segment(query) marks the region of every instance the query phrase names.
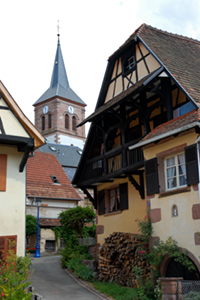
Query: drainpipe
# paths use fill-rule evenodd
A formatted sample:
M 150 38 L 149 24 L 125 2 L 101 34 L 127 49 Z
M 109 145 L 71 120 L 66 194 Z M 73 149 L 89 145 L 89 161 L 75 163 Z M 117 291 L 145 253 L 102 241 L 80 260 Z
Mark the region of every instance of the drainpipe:
M 198 185 L 199 197 L 199 203 L 200 201 L 200 162 L 199 149 L 200 135 L 195 142 L 197 145 L 197 155 L 198 167 L 199 181 Z

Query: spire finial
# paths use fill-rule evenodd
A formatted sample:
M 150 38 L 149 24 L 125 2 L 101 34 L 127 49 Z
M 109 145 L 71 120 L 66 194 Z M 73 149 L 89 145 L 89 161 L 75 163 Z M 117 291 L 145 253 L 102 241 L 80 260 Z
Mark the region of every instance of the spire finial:
M 59 37 L 60 36 L 59 29 L 60 31 L 59 21 L 58 19 L 57 24 L 57 32 L 58 30 L 57 36 Z

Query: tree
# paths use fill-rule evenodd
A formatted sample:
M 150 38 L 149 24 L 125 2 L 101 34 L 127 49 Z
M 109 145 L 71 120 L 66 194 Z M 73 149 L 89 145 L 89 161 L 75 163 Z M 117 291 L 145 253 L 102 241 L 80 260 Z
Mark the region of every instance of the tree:
M 26 237 L 28 237 L 37 232 L 37 220 L 34 216 L 30 215 L 26 215 Z
M 88 207 L 82 208 L 84 207 L 78 206 L 76 208 L 72 208 L 63 212 L 61 212 L 59 216 L 61 224 L 62 225 L 64 230 L 67 231 L 75 231 L 75 233 L 81 235 L 83 238 L 83 228 L 87 226 L 84 224 L 88 223 L 93 222 L 96 216 L 96 215 L 92 209 Z

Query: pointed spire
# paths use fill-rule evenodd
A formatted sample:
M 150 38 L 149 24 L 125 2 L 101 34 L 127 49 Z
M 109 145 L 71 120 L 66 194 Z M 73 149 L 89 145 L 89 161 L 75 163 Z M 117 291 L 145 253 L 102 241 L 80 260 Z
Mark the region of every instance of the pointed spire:
M 50 87 L 52 88 L 56 86 L 56 85 L 60 85 L 64 88 L 67 89 L 69 88 L 69 84 L 65 67 L 61 49 L 60 42 L 60 34 L 57 34 L 58 38 L 57 49 L 54 64 L 51 80 Z
M 59 23 L 57 27 L 58 28 L 58 32 L 57 36 L 58 38 L 56 54 L 54 62 L 53 70 L 51 79 L 50 86 L 45 92 L 34 104 L 35 105 L 51 98 L 57 96 L 82 104 L 86 107 L 86 105 L 80 97 L 70 88 L 64 63 L 60 44 Z

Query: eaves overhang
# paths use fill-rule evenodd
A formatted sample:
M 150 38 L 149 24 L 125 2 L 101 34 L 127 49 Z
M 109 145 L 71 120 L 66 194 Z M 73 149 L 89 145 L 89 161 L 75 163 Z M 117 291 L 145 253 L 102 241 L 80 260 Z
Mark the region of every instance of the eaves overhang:
M 185 131 L 187 131 L 193 128 L 198 127 L 200 128 L 200 122 L 194 122 L 187 125 L 181 127 L 177 129 L 172 130 L 165 133 L 161 134 L 157 136 L 144 141 L 142 141 L 129 147 L 129 150 L 131 150 L 143 147 L 149 144 L 158 142 L 159 141 L 169 137 L 175 135 L 179 134 Z
M 136 94 L 144 88 L 152 81 L 164 71 L 164 67 L 160 67 L 149 74 L 143 77 L 142 79 L 126 90 L 122 92 L 101 106 L 93 113 L 77 125 L 77 127 L 81 126 L 88 122 L 91 122 L 98 117 L 102 115 L 106 112 L 112 109 L 116 106 L 123 102 L 128 98 L 133 95 Z
M 15 146 L 17 147 L 19 152 L 24 152 L 24 154 L 20 163 L 19 168 L 19 172 L 23 172 L 25 166 L 28 158 L 29 157 L 29 153 L 33 151 L 34 149 L 34 139 L 32 138 L 28 138 L 16 136 L 1 134 L 0 137 L 0 145 L 10 145 Z

